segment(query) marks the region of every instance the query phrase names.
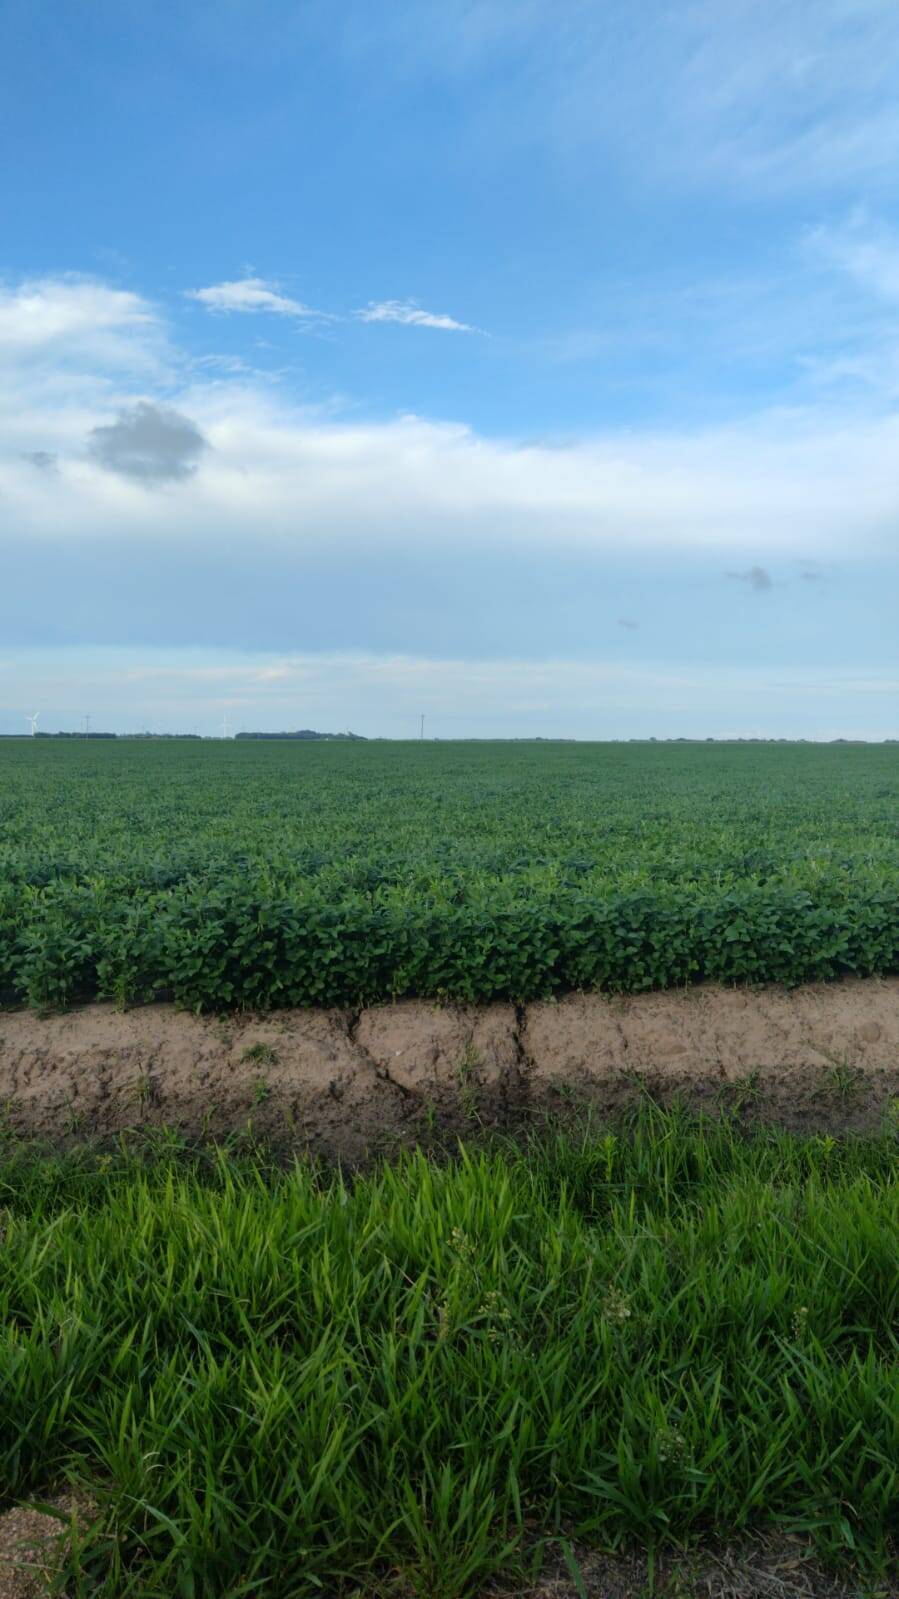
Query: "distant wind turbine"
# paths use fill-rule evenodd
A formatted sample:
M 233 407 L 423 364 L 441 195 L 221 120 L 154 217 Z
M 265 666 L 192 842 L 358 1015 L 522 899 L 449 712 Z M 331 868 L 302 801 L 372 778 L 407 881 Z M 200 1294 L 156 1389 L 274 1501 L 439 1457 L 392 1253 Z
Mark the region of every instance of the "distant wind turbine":
M 31 728 L 31 736 L 36 736 L 39 713 L 36 713 L 32 716 L 26 716 L 25 720 L 29 721 Z

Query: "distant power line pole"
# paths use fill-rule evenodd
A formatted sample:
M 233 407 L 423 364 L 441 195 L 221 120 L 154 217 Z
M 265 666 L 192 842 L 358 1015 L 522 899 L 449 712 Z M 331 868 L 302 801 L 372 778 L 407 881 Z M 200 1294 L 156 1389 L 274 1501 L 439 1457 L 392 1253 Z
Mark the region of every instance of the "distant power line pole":
M 83 721 L 84 721 L 85 737 L 89 737 L 91 716 L 89 714 L 84 716 Z
M 423 741 L 424 735 L 425 716 L 423 712 L 420 719 L 420 741 Z

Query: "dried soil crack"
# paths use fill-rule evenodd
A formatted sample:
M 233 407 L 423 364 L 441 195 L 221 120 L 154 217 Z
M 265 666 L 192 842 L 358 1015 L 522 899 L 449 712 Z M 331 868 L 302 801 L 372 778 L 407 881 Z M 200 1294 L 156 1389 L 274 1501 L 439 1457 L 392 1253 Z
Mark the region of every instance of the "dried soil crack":
M 349 1010 L 276 1012 L 218 1020 L 158 1004 L 128 1011 L 96 1004 L 59 1016 L 7 1011 L 0 1022 L 0 1102 L 13 1132 L 59 1142 L 90 1136 L 110 1138 L 136 1126 L 173 1125 L 194 1136 L 217 1136 L 252 1124 L 259 1135 L 289 1143 L 302 1127 L 304 1147 L 350 1158 L 381 1146 L 385 1137 L 412 1140 L 425 1122 L 454 1132 L 477 1126 L 514 1128 L 568 1103 L 612 1112 L 644 1089 L 714 1109 L 736 1101 L 796 1129 L 862 1129 L 881 1125 L 899 1099 L 899 978 L 781 990 L 701 989 L 613 998 L 577 993 L 548 1003 L 458 1006 L 413 1001 Z

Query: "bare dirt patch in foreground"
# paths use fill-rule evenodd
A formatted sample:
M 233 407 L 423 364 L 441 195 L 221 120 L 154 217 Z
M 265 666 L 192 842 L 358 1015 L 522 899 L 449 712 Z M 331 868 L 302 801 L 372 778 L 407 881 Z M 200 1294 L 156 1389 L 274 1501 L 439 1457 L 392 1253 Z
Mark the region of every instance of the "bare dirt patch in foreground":
M 847 1572 L 826 1569 L 816 1558 L 808 1542 L 779 1534 L 743 1539 L 740 1543 L 701 1546 L 688 1553 L 662 1552 L 651 1564 L 646 1553 L 607 1555 L 580 1548 L 548 1561 L 542 1576 L 531 1583 L 493 1584 L 483 1591 L 482 1599 L 621 1599 L 727 1599 L 894 1599 L 893 1590 L 877 1581 L 862 1586 Z M 58 1582 L 69 1547 L 69 1529 L 73 1516 L 80 1536 L 89 1530 L 97 1508 L 85 1495 L 64 1494 L 45 1501 L 59 1513 L 54 1516 L 28 1503 L 0 1513 L 0 1599 L 37 1599 L 59 1591 Z M 377 1595 L 412 1599 L 411 1590 L 389 1582 Z M 67 1586 L 60 1599 L 69 1599 L 72 1590 Z
M 651 1566 L 646 1553 L 607 1555 L 578 1549 L 567 1562 L 559 1558 L 554 1567 L 531 1586 L 508 1588 L 500 1584 L 488 1592 L 491 1599 L 619 1599 L 896 1599 L 889 1587 L 876 1581 L 863 1587 L 848 1573 L 826 1569 L 815 1557 L 808 1544 L 783 1534 L 726 1544 L 708 1545 L 684 1554 L 673 1552 L 659 1554 Z
M 47 1016 L 25 1011 L 0 1013 L 0 1107 L 10 1131 L 53 1141 L 114 1136 L 128 1129 L 167 1125 L 191 1135 L 217 1136 L 247 1128 L 278 1143 L 354 1160 L 434 1132 L 487 1126 L 508 1129 L 589 1104 L 602 1113 L 615 1112 L 642 1091 L 712 1109 L 735 1109 L 800 1130 L 862 1130 L 880 1126 L 899 1098 L 899 978 L 782 989 L 728 990 L 707 987 L 634 996 L 570 995 L 556 1002 L 469 1007 L 408 1001 L 362 1011 L 298 1011 L 199 1017 L 162 1004 L 123 1012 L 104 1004 Z
M 46 1593 L 68 1550 L 71 1520 L 82 1528 L 89 1524 L 95 1509 L 84 1495 L 64 1494 L 47 1501 L 58 1514 L 54 1515 L 30 1505 L 16 1506 L 0 1515 L 0 1599 L 35 1599 Z

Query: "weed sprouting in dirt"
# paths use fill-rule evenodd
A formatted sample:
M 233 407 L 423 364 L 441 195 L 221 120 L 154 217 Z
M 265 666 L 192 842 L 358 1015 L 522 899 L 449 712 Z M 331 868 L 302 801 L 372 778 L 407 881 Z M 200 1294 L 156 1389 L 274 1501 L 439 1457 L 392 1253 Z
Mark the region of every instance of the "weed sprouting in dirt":
M 265 1065 L 277 1064 L 278 1059 L 277 1050 L 266 1042 L 260 1041 L 243 1050 L 241 1057 L 243 1062 Z

